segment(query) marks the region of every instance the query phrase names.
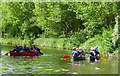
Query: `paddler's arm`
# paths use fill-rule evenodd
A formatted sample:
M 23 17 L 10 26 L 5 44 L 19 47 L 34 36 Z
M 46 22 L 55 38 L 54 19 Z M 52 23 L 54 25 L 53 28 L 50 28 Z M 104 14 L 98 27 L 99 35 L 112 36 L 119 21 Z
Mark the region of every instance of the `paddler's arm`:
M 98 46 L 94 49 L 95 52 L 96 50 L 98 47 Z

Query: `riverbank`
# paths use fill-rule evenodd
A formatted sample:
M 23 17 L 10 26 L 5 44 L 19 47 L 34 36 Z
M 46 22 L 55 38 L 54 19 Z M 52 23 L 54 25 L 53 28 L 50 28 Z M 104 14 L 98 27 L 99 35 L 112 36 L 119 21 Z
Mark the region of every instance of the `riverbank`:
M 107 52 L 112 53 L 114 52 L 113 44 L 111 42 L 104 40 L 102 37 L 98 36 L 93 37 L 95 38 L 91 38 L 87 40 L 87 41 L 83 43 L 78 43 L 80 42 L 76 40 L 76 41 L 70 38 L 69 39 L 61 38 L 36 38 L 38 39 L 34 40 L 34 44 L 36 44 L 43 47 L 48 47 L 57 48 L 68 49 L 72 50 L 73 46 L 74 47 L 78 48 L 81 47 L 85 50 L 90 51 L 91 46 L 92 47 L 96 47 L 96 46 L 100 47 L 98 48 L 100 52 L 109 53 Z
M 57 48 L 61 49 L 65 49 L 72 50 L 72 47 L 76 47 L 77 48 L 82 47 L 84 51 L 85 50 L 87 52 L 89 52 L 91 47 L 95 47 L 98 46 L 99 48 L 98 47 L 99 52 L 103 55 L 105 54 L 109 54 L 111 57 L 113 54 L 113 58 L 116 58 L 116 56 L 118 60 L 118 54 L 119 50 L 118 49 L 114 50 L 112 47 L 111 43 L 109 43 L 103 40 L 102 37 L 96 36 L 96 37 L 88 39 L 86 42 L 79 44 L 81 45 L 75 45 L 78 43 L 73 43 L 75 42 L 71 40 L 73 39 L 58 38 L 38 38 L 34 40 L 34 44 L 35 44 L 42 47 Z M 11 45 L 20 44 L 24 45 L 25 43 L 28 47 L 30 44 L 30 40 L 23 40 L 16 38 L 15 39 L 13 38 L 9 39 L 11 38 L 7 39 L 2 39 L 2 44 L 7 45 L 5 44 Z M 76 42 L 78 42 L 77 40 Z M 112 51 L 114 52 L 111 52 Z
M 83 43 L 79 43 L 79 42 L 77 39 L 76 41 L 70 38 L 69 39 L 61 38 L 38 38 L 34 40 L 34 44 L 35 44 L 42 47 L 58 48 L 63 49 L 67 49 L 72 50 L 72 47 L 76 47 L 77 48 L 81 47 L 85 50 L 90 51 L 91 46 L 92 47 L 96 47 L 96 46 L 100 47 L 98 48 L 100 52 L 108 53 L 108 52 L 112 53 L 116 50 L 113 49 L 113 44 L 108 41 L 104 40 L 102 37 L 96 36 L 93 38 L 91 38 L 87 40 L 87 41 Z M 7 44 L 11 45 L 20 44 L 24 45 L 25 44 L 29 46 L 31 42 L 32 41 L 25 39 L 27 40 L 23 40 L 18 38 L 14 38 L 4 39 L 2 37 L 1 43 L 3 44 Z
M 30 45 L 30 40 L 24 39 L 26 40 L 23 40 L 19 38 L 5 38 L 7 39 L 2 38 L 1 41 L 2 45 L 6 45 L 7 44 L 11 45 L 20 44 L 25 45 L 23 44 Z
M 89 52 L 91 47 L 95 47 L 98 46 L 98 49 L 101 54 L 101 55 L 105 55 L 108 54 L 113 60 L 113 58 L 118 59 L 118 51 L 119 53 L 118 47 L 115 51 L 113 48 L 113 44 L 107 41 L 103 40 L 103 38 L 98 36 L 94 37 L 96 38 L 91 38 L 84 43 L 82 43 L 78 46 L 73 43 L 71 43 L 71 39 L 57 38 L 56 39 L 52 38 L 39 38 L 35 40 L 34 39 L 34 44 L 35 44 L 42 47 L 57 48 L 63 49 L 67 49 L 72 50 L 72 47 L 76 47 L 77 48 L 82 47 L 84 51 L 85 50 L 87 52 Z

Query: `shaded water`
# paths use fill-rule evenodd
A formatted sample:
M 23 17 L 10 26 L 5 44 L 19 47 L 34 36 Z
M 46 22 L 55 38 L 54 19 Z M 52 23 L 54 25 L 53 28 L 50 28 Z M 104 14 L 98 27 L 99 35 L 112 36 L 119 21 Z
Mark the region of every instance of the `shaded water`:
M 4 54 L 8 52 L 10 52 L 8 51 L 14 48 L 11 46 L 2 46 L 2 53 L 1 51 L 2 55 L 1 57 L 2 61 L 2 73 L 5 74 L 117 74 L 118 72 L 118 61 L 112 60 L 107 61 L 103 60 L 96 63 L 92 63 L 92 65 L 87 59 L 84 61 L 72 61 L 72 59 L 70 60 L 66 60 L 66 62 L 63 58 L 63 56 L 69 54 L 69 56 L 71 52 L 67 51 L 69 50 L 63 50 L 52 48 L 44 48 L 42 47 L 40 48 L 41 50 L 44 54 L 44 55 L 37 57 L 33 58 L 29 57 L 25 58 L 27 57 L 18 56 L 20 57 L 15 57 L 5 56 Z

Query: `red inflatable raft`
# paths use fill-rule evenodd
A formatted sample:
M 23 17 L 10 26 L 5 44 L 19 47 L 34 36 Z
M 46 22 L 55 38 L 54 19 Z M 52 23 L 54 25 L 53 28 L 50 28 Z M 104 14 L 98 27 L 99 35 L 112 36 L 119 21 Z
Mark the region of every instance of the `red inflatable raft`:
M 25 56 L 39 56 L 41 54 L 39 53 L 34 53 L 22 52 L 22 55 Z
M 40 53 L 34 53 L 24 52 L 24 51 L 20 53 L 21 52 L 16 52 L 10 51 L 10 56 L 38 56 L 42 54 Z
M 21 56 L 23 54 L 21 53 L 10 51 L 10 56 Z

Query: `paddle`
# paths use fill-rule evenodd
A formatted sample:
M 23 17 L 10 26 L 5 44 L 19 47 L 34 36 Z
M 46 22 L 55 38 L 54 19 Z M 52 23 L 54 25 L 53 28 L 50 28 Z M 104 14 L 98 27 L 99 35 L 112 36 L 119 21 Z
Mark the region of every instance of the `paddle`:
M 70 55 L 65 55 L 64 58 L 70 58 Z
M 110 57 L 107 56 L 103 56 L 103 58 L 108 59 Z

